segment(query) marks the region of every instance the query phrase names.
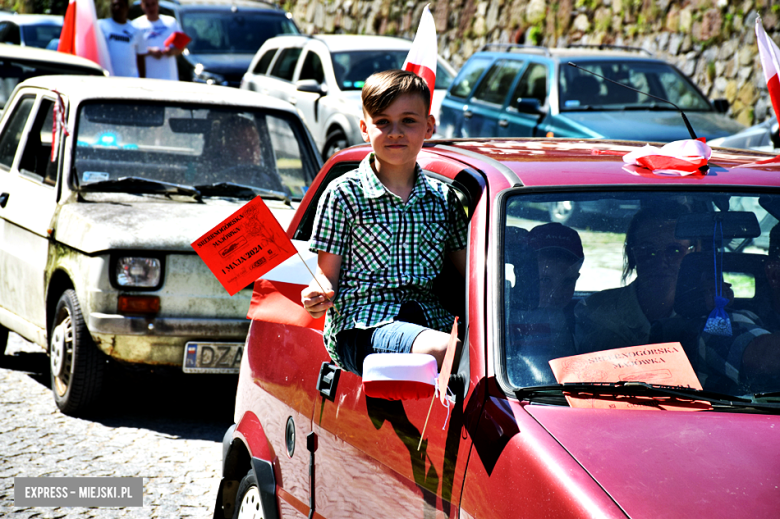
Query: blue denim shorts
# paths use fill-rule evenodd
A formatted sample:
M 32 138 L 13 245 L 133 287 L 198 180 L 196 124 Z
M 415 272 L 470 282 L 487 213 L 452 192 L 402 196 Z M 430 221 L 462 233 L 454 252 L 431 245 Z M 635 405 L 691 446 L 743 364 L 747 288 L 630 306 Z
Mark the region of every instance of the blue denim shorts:
M 375 353 L 410 353 L 415 339 L 422 332 L 429 329 L 420 325 L 402 321 L 395 321 L 375 328 L 363 329 L 350 329 L 339 332 L 336 337 L 336 351 L 344 367 L 352 372 L 362 376 L 363 361 L 368 354 Z

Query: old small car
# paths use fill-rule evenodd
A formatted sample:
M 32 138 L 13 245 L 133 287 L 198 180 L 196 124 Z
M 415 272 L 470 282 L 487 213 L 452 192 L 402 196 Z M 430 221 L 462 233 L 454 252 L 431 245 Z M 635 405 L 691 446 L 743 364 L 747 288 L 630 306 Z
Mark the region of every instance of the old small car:
M 366 380 L 333 364 L 323 345 L 322 320 L 312 320 L 300 304 L 300 291 L 312 281 L 300 258 L 294 257 L 256 282 L 235 407 L 235 424 L 225 433 L 223 471 L 213 517 L 266 518 L 449 517 L 472 518 L 607 517 L 612 518 L 773 517 L 780 506 L 780 350 L 777 346 L 780 303 L 780 161 L 769 154 L 714 148 L 707 164 L 688 171 L 642 167 L 622 158 L 645 143 L 567 139 L 477 139 L 427 142 L 417 157 L 425 175 L 448 184 L 457 192 L 469 220 L 466 278 L 446 263 L 431 288 L 463 326 L 455 329 L 464 345 L 447 383 L 455 398 L 447 406 L 428 398 L 399 400 L 367 396 Z M 317 202 L 326 186 L 357 166 L 371 149 L 364 145 L 340 151 L 324 165 L 288 226 L 288 235 L 302 252 L 311 234 Z M 550 221 L 549 203 L 601 203 L 604 211 L 583 213 L 575 227 Z M 402 247 L 388 239 L 377 247 Z
M 269 97 L 224 87 L 107 77 L 46 76 L 29 80 L 17 86 L 0 120 L 0 348 L 4 352 L 9 329 L 45 348 L 49 355 L 53 396 L 61 411 L 75 415 L 87 412 L 99 397 L 109 359 L 125 365 L 167 367 L 189 373 L 237 373 L 248 325 L 246 315 L 252 293 L 251 286 L 231 298 L 189 245 L 254 197 L 262 196 L 279 221 L 289 222 L 322 163 L 312 138 L 292 106 Z

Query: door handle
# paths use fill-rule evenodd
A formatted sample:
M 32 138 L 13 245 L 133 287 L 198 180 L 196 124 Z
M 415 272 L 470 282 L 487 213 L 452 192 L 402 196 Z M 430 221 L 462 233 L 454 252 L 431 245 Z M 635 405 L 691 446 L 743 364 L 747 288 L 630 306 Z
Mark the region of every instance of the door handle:
M 474 113 L 469 110 L 464 110 L 463 113 L 464 118 L 468 119 L 472 117 Z
M 321 367 L 316 388 L 320 392 L 324 398 L 334 401 L 341 369 L 335 365 L 324 361 Z
M 5 208 L 9 198 L 9 193 L 4 193 L 0 194 L 0 207 Z
M 500 119 L 497 124 L 501 127 L 507 127 L 509 123 L 508 124 L 508 120 L 504 119 Z

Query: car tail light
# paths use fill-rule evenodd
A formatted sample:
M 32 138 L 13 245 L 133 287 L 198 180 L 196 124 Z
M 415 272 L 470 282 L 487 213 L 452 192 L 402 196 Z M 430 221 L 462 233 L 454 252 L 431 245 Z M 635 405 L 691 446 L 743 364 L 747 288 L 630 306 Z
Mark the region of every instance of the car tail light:
M 160 300 L 158 296 L 142 296 L 120 295 L 118 299 L 118 312 L 122 314 L 132 314 L 155 315 L 160 312 Z

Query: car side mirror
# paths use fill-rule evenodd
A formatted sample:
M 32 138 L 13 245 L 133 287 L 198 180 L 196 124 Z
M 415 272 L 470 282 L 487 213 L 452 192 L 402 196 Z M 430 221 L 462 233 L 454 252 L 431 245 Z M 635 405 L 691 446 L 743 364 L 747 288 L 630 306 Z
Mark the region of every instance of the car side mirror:
M 547 113 L 542 107 L 542 105 L 538 98 L 518 98 L 517 101 L 516 107 L 519 112 L 537 115 L 541 115 Z
M 727 99 L 722 98 L 720 99 L 714 99 L 712 102 L 714 109 L 719 113 L 726 113 L 729 107 L 729 103 Z
M 296 87 L 298 91 L 304 92 L 315 93 L 321 96 L 326 95 L 328 90 L 327 85 L 319 83 L 315 80 L 311 79 L 307 79 L 303 80 L 296 81 Z

